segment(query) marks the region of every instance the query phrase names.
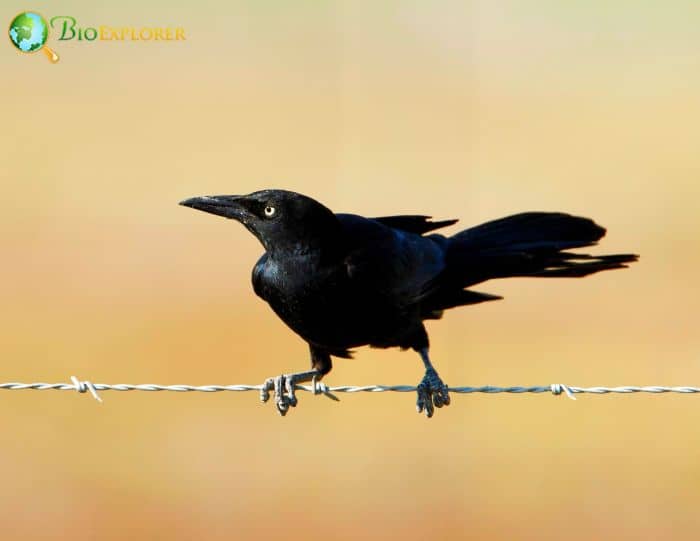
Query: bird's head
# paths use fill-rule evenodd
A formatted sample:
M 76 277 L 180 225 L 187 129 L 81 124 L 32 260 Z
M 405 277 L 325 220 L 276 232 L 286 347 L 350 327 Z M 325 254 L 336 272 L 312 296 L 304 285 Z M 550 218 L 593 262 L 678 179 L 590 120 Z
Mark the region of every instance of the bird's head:
M 284 190 L 268 189 L 241 196 L 237 195 L 223 195 L 194 197 L 180 202 L 181 205 L 239 221 L 259 240 L 268 252 L 303 251 L 312 248 L 320 247 L 326 239 L 332 239 L 339 229 L 339 223 L 335 216 L 328 208 L 311 198 L 298 193 Z

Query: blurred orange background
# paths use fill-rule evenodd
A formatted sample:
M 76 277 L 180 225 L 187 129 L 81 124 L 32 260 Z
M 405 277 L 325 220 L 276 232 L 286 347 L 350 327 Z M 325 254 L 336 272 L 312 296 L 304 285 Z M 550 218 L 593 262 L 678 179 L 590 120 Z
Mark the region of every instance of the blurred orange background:
M 2 86 L 0 270 L 2 381 L 68 381 L 71 375 L 104 383 L 261 383 L 266 377 L 308 367 L 307 349 L 252 292 L 249 273 L 262 248 L 240 225 L 177 206 L 183 197 L 281 187 L 312 195 L 335 210 L 365 214 L 426 213 L 439 218 L 461 217 L 461 228 L 523 210 L 558 210 L 591 216 L 610 230 L 598 253 L 637 252 L 643 257 L 633 268 L 576 280 L 508 280 L 478 287 L 506 300 L 449 312 L 442 321 L 428 323 L 435 366 L 451 385 L 700 385 L 698 176 L 700 172 L 700 5 L 695 2 L 394 2 L 149 2 L 126 1 L 106 7 L 88 1 L 37 2 L 30 5 L 4 3 L 0 15 L 6 21 L 28 6 L 47 16 L 72 15 L 82 26 L 185 26 L 186 42 L 48 42 L 62 58 L 53 66 L 41 55 L 21 55 L 7 42 L 0 50 L 6 81 Z M 580 395 L 576 402 L 548 395 L 461 395 L 429 421 L 415 413 L 413 394 L 342 395 L 339 403 L 301 393 L 299 407 L 283 419 L 253 393 L 102 393 L 104 404 L 72 392 L 0 391 L 3 539 L 216 539 L 278 537 L 289 539 L 528 539 L 697 539 L 700 474 L 699 398 L 692 395 Z M 337 360 L 327 384 L 416 384 L 423 367 L 414 353 L 362 349 L 353 360 Z

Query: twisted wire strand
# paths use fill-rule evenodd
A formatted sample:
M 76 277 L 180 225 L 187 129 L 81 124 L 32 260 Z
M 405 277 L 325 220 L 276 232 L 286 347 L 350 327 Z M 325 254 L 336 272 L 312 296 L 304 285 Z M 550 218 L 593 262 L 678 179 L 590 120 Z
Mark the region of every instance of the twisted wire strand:
M 116 384 L 94 383 L 71 376 L 71 383 L 54 383 L 36 382 L 32 383 L 12 382 L 0 383 L 0 390 L 69 390 L 81 393 L 90 393 L 95 400 L 102 402 L 99 391 L 143 391 L 154 392 L 158 391 L 181 392 L 243 392 L 263 390 L 263 385 L 234 384 L 230 385 L 196 385 L 178 384 L 172 385 L 150 384 Z M 508 387 L 490 386 L 477 386 L 449 387 L 449 392 L 459 394 L 481 393 L 488 394 L 506 393 L 515 394 L 531 393 L 529 394 L 550 393 L 556 396 L 562 394 L 576 401 L 575 394 L 587 394 L 674 393 L 691 394 L 700 393 L 700 387 L 682 386 L 654 386 L 578 387 L 555 383 L 541 386 L 512 386 Z M 376 385 L 356 386 L 348 385 L 331 387 L 319 381 L 315 389 L 310 385 L 295 385 L 296 389 L 332 397 L 332 393 L 348 393 L 415 392 L 418 387 L 410 385 Z

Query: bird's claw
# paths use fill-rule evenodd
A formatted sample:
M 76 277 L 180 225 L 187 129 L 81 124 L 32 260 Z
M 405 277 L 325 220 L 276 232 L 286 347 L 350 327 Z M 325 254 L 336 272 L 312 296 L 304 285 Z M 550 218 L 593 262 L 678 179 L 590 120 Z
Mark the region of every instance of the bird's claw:
M 275 405 L 279 414 L 285 416 L 290 407 L 294 407 L 298 404 L 295 392 L 295 381 L 293 375 L 281 375 L 269 378 L 262 384 L 260 398 L 263 403 L 268 402 L 270 395 L 270 391 L 274 392 Z
M 425 412 L 425 415 L 429 418 L 433 416 L 435 407 L 440 408 L 450 404 L 450 398 L 447 385 L 442 381 L 437 373 L 433 368 L 427 369 L 423 379 L 417 388 L 417 401 L 416 405 L 418 413 Z
M 290 407 L 295 407 L 297 404 L 296 392 L 298 383 L 311 380 L 312 382 L 311 390 L 314 395 L 323 395 L 334 400 L 338 401 L 339 399 L 331 393 L 329 389 L 324 383 L 320 382 L 321 375 L 315 370 L 282 375 L 276 377 L 268 378 L 261 387 L 260 392 L 261 401 L 264 403 L 268 401 L 270 397 L 270 391 L 274 391 L 275 405 L 279 414 L 283 416 L 287 413 Z

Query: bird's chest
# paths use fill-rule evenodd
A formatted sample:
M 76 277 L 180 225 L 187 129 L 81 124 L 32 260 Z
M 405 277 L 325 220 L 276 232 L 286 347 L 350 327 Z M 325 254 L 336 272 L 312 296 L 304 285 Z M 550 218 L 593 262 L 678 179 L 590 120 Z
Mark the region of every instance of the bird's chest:
M 312 264 L 305 260 L 288 259 L 282 263 L 264 257 L 254 269 L 253 280 L 256 293 L 266 301 L 280 318 L 294 331 L 310 343 L 333 349 L 347 349 L 370 343 L 379 343 L 377 336 L 394 336 L 404 320 L 396 315 L 393 305 L 382 302 L 381 297 L 364 290 L 351 280 L 344 265 L 328 266 Z
M 341 268 L 329 268 L 298 258 L 280 262 L 271 259 L 267 260 L 254 278 L 254 286 L 257 294 L 269 303 L 275 312 L 293 328 L 322 325 L 324 319 L 336 319 L 336 315 L 342 312 L 342 306 L 347 307 L 350 299 L 347 277 Z

